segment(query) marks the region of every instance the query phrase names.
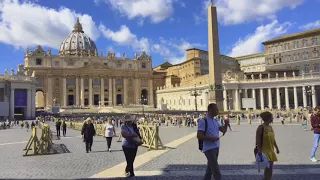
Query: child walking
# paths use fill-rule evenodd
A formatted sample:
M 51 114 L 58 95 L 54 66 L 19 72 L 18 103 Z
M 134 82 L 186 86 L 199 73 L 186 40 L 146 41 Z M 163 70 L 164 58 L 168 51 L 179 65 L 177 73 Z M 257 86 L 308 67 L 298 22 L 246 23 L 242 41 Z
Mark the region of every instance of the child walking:
M 307 131 L 307 126 L 308 122 L 306 117 L 304 115 L 303 120 L 303 122 L 304 130 Z

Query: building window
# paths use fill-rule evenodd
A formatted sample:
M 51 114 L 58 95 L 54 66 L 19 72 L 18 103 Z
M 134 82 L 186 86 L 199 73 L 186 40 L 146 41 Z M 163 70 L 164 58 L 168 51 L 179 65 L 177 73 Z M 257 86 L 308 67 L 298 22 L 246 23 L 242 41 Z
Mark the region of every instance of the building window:
M 98 86 L 100 83 L 99 79 L 94 79 L 93 81 L 93 85 Z
M 104 66 L 108 66 L 108 63 L 104 63 Z
M 88 66 L 88 62 L 84 62 L 84 66 Z
M 104 79 L 104 86 L 107 86 L 108 84 L 108 79 Z
M 73 60 L 68 60 L 67 62 L 67 66 L 73 66 L 74 64 Z
M 36 59 L 36 65 L 42 65 L 42 59 Z
M 74 85 L 73 78 L 67 78 L 67 85 L 70 86 Z
M 132 64 L 128 64 L 129 69 L 132 69 Z
M 309 73 L 310 70 L 309 65 L 310 64 L 306 64 L 304 67 L 304 69 L 305 73 Z
M 201 99 L 201 103 L 200 101 L 201 106 L 203 106 L 203 99 Z
M 90 80 L 86 79 L 84 81 L 84 86 L 87 87 L 89 86 L 89 81 Z
M 121 63 L 117 63 L 117 67 L 120 68 L 121 68 Z
M 191 105 L 190 98 L 189 100 L 189 105 Z
M 144 63 L 142 63 L 141 65 L 141 69 L 142 67 L 143 69 L 146 68 L 146 64 Z
M 142 87 L 148 87 L 148 81 L 146 79 L 142 79 Z
M 58 67 L 60 66 L 60 62 L 59 61 L 55 61 L 55 66 Z
M 298 41 L 294 41 L 294 47 L 296 50 L 299 46 L 298 44 L 299 42 Z
M 36 78 L 36 84 L 37 82 L 36 86 L 38 87 L 42 87 L 42 79 Z
M 314 66 L 314 72 L 319 72 L 319 63 L 315 63 Z
M 121 84 L 121 79 L 117 79 L 116 83 L 117 85 L 121 85 L 122 83 Z
M 307 40 L 303 40 L 303 47 L 307 47 L 307 43 L 308 41 Z
M 316 50 L 314 51 L 313 52 L 313 58 L 319 57 L 318 56 L 318 51 Z
M 313 38 L 312 41 L 312 45 L 317 45 L 318 43 L 317 42 L 317 38 Z

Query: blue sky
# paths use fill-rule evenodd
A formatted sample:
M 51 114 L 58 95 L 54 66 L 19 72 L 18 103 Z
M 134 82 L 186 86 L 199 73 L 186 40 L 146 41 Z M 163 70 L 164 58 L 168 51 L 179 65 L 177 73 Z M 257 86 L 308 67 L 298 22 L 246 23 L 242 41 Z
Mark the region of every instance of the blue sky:
M 22 63 L 26 47 L 32 50 L 39 44 L 46 49 L 51 48 L 55 55 L 60 44 L 67 35 L 71 33 L 77 16 L 79 17 L 85 31 L 96 43 L 99 50 L 104 52 L 113 51 L 119 56 L 125 51 L 128 57 L 133 57 L 135 53 L 139 53 L 144 50 L 153 57 L 153 67 L 167 61 L 177 63 L 185 60 L 185 50 L 193 47 L 207 50 L 207 7 L 210 0 L 0 0 L 0 71 L 6 68 L 16 68 L 17 64 Z M 222 55 L 239 56 L 263 51 L 261 42 L 283 35 L 320 27 L 320 0 L 213 0 L 218 10 L 220 49 Z

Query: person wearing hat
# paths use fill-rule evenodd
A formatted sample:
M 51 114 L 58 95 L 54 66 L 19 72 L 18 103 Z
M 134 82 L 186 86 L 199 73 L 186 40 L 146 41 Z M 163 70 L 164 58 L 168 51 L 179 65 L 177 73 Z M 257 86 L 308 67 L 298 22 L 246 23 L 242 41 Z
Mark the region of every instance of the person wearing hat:
M 138 129 L 135 123 L 135 117 L 131 115 L 127 115 L 122 119 L 123 123 L 121 127 L 121 134 L 123 138 L 122 144 L 122 148 L 126 159 L 127 165 L 125 169 L 125 176 L 128 177 L 134 177 L 135 175 L 133 166 L 137 151 L 138 146 L 142 145 L 141 138 L 141 137 Z
M 93 123 L 92 125 L 92 120 L 90 117 L 86 119 L 86 124 L 85 122 L 82 128 L 81 135 L 83 135 L 86 146 L 86 152 L 89 153 L 87 152 L 91 151 L 93 142 L 93 135 L 94 137 L 96 133 L 95 130 Z

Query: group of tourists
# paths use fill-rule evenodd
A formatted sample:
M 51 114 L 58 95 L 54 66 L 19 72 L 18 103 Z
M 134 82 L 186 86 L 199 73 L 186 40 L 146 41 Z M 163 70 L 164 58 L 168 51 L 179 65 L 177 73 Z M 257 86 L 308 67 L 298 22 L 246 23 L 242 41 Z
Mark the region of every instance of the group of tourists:
M 125 171 L 125 177 L 135 177 L 133 165 L 137 152 L 138 147 L 142 144 L 142 139 L 139 130 L 137 126 L 137 117 L 132 115 L 125 115 L 121 120 L 121 132 L 120 134 L 123 139 L 122 142 L 122 148 L 127 164 Z M 96 132 L 92 118 L 88 117 L 84 122 L 82 128 L 81 133 L 83 140 L 85 143 L 85 147 L 86 153 L 92 152 L 93 138 L 96 134 Z M 104 126 L 104 135 L 106 139 L 108 151 L 111 152 L 111 146 L 113 137 L 117 136 L 114 121 L 112 118 L 108 118 Z

